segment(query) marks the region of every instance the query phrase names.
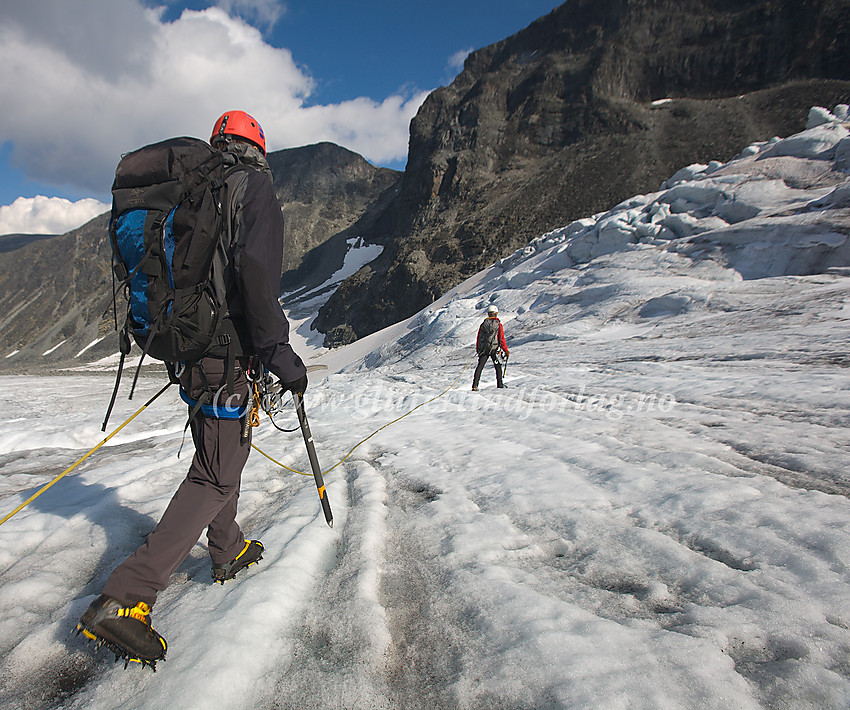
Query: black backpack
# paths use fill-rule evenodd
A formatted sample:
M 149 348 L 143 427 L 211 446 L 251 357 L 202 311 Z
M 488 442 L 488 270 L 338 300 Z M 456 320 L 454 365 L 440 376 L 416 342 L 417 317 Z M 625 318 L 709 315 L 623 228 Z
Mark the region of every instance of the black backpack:
M 113 201 L 109 232 L 113 253 L 113 274 L 127 295 L 127 315 L 119 339 L 121 358 L 110 410 L 114 404 L 125 356 L 130 352 L 130 335 L 142 350 L 130 395 L 131 399 L 142 363 L 147 355 L 170 364 L 194 361 L 208 354 L 235 356 L 234 348 L 239 344 L 227 315 L 225 275 L 230 239 L 225 179 L 234 168 L 235 156 L 217 151 L 201 139 L 180 137 L 143 147 L 123 156 L 117 167 L 112 188 Z
M 488 318 L 482 323 L 481 330 L 481 346 L 479 352 L 488 354 L 498 352 L 500 348 L 498 335 L 500 322 L 497 318 Z

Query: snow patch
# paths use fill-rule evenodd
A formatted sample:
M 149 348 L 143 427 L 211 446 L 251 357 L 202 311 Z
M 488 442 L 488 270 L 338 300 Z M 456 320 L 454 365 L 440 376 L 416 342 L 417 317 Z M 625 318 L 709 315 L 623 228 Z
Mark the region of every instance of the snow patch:
M 98 338 L 97 338 L 91 342 L 78 352 L 74 357 L 77 358 L 84 354 L 87 351 L 99 343 L 108 336 L 103 336 Z
M 52 353 L 60 347 L 67 341 L 65 340 L 64 340 L 59 343 L 46 351 L 42 353 L 42 356 L 46 356 Z

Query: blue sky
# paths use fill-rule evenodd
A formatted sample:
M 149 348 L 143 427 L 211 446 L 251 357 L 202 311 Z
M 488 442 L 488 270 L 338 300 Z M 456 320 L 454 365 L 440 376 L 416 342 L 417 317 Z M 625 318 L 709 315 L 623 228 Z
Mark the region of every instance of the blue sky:
M 3 212 L 17 197 L 65 198 L 73 202 L 88 197 L 107 203 L 113 168 L 122 152 L 171 135 L 205 136 L 217 116 L 226 109 L 245 108 L 263 123 L 272 150 L 330 139 L 360 153 L 373 163 L 402 169 L 406 159 L 407 125 L 429 91 L 453 81 L 465 53 L 509 36 L 561 4 L 555 0 L 464 0 L 409 3 L 386 0 L 341 1 L 331 0 L 199 0 L 159 3 L 141 0 L 29 0 L 25 3 L 4 2 L 0 8 L 0 81 L 7 117 L 0 125 L 0 234 L 4 233 Z

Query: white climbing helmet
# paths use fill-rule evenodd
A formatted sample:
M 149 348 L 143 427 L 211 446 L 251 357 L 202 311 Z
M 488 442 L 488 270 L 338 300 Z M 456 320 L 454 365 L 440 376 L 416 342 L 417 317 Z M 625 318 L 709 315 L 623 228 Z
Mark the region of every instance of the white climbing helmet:
M 498 314 L 498 309 L 495 305 L 491 305 L 490 307 L 489 305 L 487 312 L 488 316 L 494 316 Z

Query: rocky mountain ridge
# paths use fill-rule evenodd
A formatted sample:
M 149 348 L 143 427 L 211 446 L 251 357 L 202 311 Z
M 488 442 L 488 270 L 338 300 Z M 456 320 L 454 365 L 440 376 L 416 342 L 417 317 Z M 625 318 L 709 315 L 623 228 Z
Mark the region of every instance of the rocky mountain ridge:
M 358 154 L 328 141 L 313 145 L 278 151 L 269 154 L 268 159 L 274 176 L 275 190 L 284 217 L 285 227 L 283 268 L 285 272 L 297 272 L 306 254 L 352 224 L 383 192 L 397 183 L 402 173 L 386 168 L 373 166 Z M 284 288 L 291 286 L 283 283 Z
M 327 334 L 326 343 L 348 342 L 409 316 L 462 280 L 545 232 L 607 208 L 632 195 L 655 190 L 663 180 L 685 164 L 729 159 L 751 143 L 801 131 L 811 105 L 833 106 L 850 98 L 850 71 L 843 57 L 850 56 L 850 4 L 828 0 L 776 2 L 769 0 L 571 0 L 512 37 L 472 53 L 454 83 L 431 93 L 412 122 L 408 164 L 395 196 L 379 209 L 368 210 L 351 231 L 386 246 L 379 258 L 343 283 L 320 311 L 314 326 Z

